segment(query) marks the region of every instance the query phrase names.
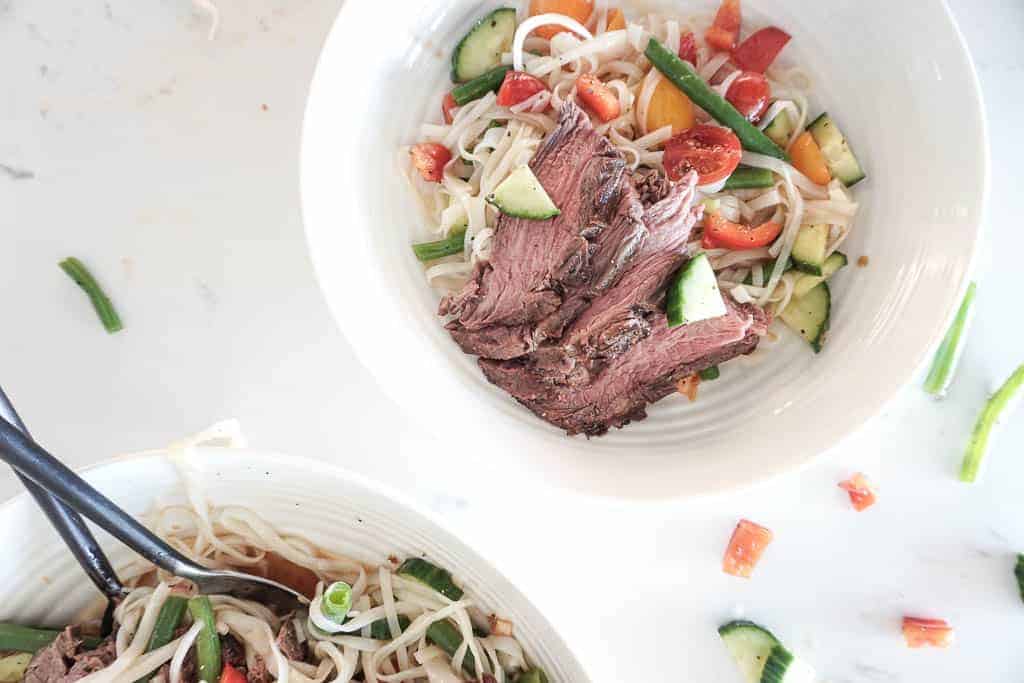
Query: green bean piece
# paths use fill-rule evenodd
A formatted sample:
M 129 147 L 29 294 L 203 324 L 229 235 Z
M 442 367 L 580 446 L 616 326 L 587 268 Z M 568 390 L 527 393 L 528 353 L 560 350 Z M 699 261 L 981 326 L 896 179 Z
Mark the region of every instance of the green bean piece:
M 992 432 L 1001 415 L 1024 386 L 1024 365 L 1020 365 L 986 404 L 979 416 L 970 440 L 962 465 L 960 480 L 966 483 L 971 483 L 975 481 L 980 471 L 988 446 Z
M 196 639 L 196 648 L 199 680 L 205 683 L 218 683 L 221 672 L 221 645 L 219 636 L 216 629 L 216 624 L 212 604 L 206 596 L 198 596 L 188 600 L 188 609 L 194 621 L 204 624 Z
M 926 392 L 938 398 L 942 398 L 946 393 L 954 377 L 965 342 L 965 333 L 970 324 L 976 292 L 976 283 L 971 281 L 957 314 L 952 324 L 935 355 L 932 366 L 926 380 L 924 387 Z
M 145 651 L 150 652 L 166 645 L 174 639 L 174 635 L 180 624 L 188 605 L 188 600 L 182 596 L 172 595 L 167 598 L 162 606 L 157 618 Z M 147 683 L 150 679 L 150 675 L 140 679 L 135 683 Z
M 0 652 L 9 651 L 34 653 L 50 644 L 62 632 L 58 630 L 34 628 L 13 624 L 0 624 Z M 95 636 L 80 636 L 86 649 L 93 649 L 99 645 L 101 639 Z
M 767 169 L 740 166 L 728 177 L 723 187 L 724 190 L 748 189 L 753 189 L 768 188 L 773 186 L 775 181 L 772 172 Z
M 447 238 L 431 242 L 422 243 L 411 245 L 416 256 L 420 261 L 427 262 L 435 260 L 443 257 L 461 253 L 464 248 L 465 236 L 466 228 L 454 230 Z
M 460 630 L 448 620 L 434 621 L 427 629 L 426 636 L 428 640 L 446 652 L 449 656 L 453 656 L 455 652 L 464 642 Z M 471 651 L 467 650 L 462 666 L 463 670 L 471 676 L 475 676 L 475 659 Z
M 74 257 L 69 257 L 59 262 L 59 267 L 85 291 L 93 305 L 104 327 L 108 333 L 114 333 L 120 331 L 123 327 L 121 320 L 112 303 L 93 276 L 81 261 Z

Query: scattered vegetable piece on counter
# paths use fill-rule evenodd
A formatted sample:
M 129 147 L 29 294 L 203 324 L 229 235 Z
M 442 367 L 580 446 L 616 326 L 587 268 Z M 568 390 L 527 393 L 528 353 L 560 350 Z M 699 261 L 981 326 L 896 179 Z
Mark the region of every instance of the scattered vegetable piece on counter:
M 953 380 L 966 340 L 966 333 L 969 328 L 973 315 L 976 290 L 976 283 L 971 281 L 957 314 L 951 326 L 937 351 L 930 371 L 926 379 L 924 386 L 926 392 L 938 398 L 944 398 Z
M 621 112 L 621 106 L 617 94 L 594 75 L 588 73 L 579 77 L 576 87 L 578 95 L 583 104 L 595 114 L 601 121 L 606 123 L 618 117 Z
M 714 48 L 721 51 L 732 51 L 736 46 L 741 24 L 741 11 L 740 0 L 723 0 L 716 14 L 713 24 L 705 34 L 705 41 Z
M 452 153 L 442 144 L 430 142 L 432 143 L 419 143 L 409 148 L 413 165 L 426 182 L 441 182 L 446 164 L 452 159 Z
M 1015 569 L 1015 575 L 1021 595 L 1022 601 L 1024 601 L 1024 554 L 1018 554 Z
M 496 102 L 500 106 L 510 107 L 521 103 L 529 99 L 538 93 L 548 90 L 546 84 L 539 79 L 525 72 L 515 71 L 508 71 L 499 89 Z
M 563 15 L 575 20 L 581 24 L 586 24 L 594 8 L 594 0 L 531 0 L 529 8 L 529 17 L 551 13 Z M 552 24 L 539 27 L 533 32 L 538 36 L 549 40 L 556 35 L 566 30 L 564 27 Z
M 702 381 L 711 381 L 719 379 L 720 375 L 720 370 L 718 365 L 714 365 L 700 371 L 698 375 Z
M 687 397 L 690 402 L 696 401 L 698 394 L 698 390 L 701 379 L 698 374 L 693 374 L 680 379 L 677 383 L 677 389 L 679 393 Z
M 1024 365 L 1020 365 L 1016 370 L 990 399 L 980 414 L 971 437 L 962 465 L 960 476 L 961 481 L 968 483 L 974 482 L 978 476 L 987 451 L 992 432 L 1002 414 L 1009 409 L 1019 396 L 1024 382 Z
M 69 257 L 59 262 L 59 266 L 88 296 L 101 322 L 108 333 L 115 333 L 123 329 L 122 321 L 109 298 L 83 263 L 75 257 Z
M 921 618 L 904 616 L 902 628 L 907 647 L 914 648 L 930 647 L 947 648 L 954 640 L 954 630 L 945 620 Z
M 839 483 L 839 487 L 846 491 L 855 510 L 862 511 L 873 505 L 877 499 L 876 494 L 871 484 L 863 474 L 858 472 L 853 475 L 849 478 Z
M 815 679 L 815 671 L 807 664 L 793 655 L 771 632 L 755 623 L 743 620 L 728 622 L 718 629 L 719 634 L 736 663 L 744 679 L 749 683 L 813 683 Z
M 750 578 L 764 551 L 773 539 L 773 533 L 768 529 L 746 519 L 741 519 L 737 525 L 732 535 L 723 560 L 723 571 L 728 574 L 744 578 Z
M 783 48 L 787 45 L 791 38 L 790 34 L 777 27 L 771 26 L 757 30 L 739 44 L 733 52 L 732 57 L 735 64 L 742 70 L 763 73 L 769 68 Z

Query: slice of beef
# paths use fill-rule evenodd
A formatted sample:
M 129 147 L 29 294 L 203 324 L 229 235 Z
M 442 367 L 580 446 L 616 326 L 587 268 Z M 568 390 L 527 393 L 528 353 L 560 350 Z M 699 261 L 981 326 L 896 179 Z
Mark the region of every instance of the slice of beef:
M 294 622 L 290 618 L 284 620 L 276 639 L 277 644 L 282 653 L 287 659 L 302 662 L 307 660 L 307 649 L 306 644 L 299 642 Z
M 541 418 L 574 434 L 601 435 L 613 426 L 618 427 L 646 417 L 646 406 L 672 393 L 679 379 L 739 355 L 752 352 L 767 329 L 767 319 L 762 310 L 752 306 L 739 306 L 726 297 L 728 312 L 725 316 L 669 329 L 663 314 L 655 314 L 650 321 L 651 332 L 594 374 L 585 366 L 577 365 L 567 379 L 560 377 L 554 382 L 550 369 L 523 359 L 508 361 L 481 360 L 480 365 L 489 380 L 506 391 Z
M 500 216 L 489 261 L 478 264 L 471 279 L 460 292 L 444 297 L 438 313 L 454 317 L 447 327 L 463 351 L 484 357 L 506 359 L 526 354 L 546 339 L 557 337 L 594 297 L 615 283 L 644 244 L 648 232 L 643 222 L 643 206 L 631 181 L 624 158 L 604 137 L 595 132 L 587 115 L 571 101 L 562 106 L 557 127 L 549 134 L 529 165 L 562 213 L 548 222 Z
M 625 352 L 634 344 L 650 334 L 652 317 L 658 312 L 669 278 L 686 261 L 686 246 L 691 230 L 703 211 L 701 206 L 694 207 L 697 177 L 693 172 L 672 187 L 667 195 L 645 211 L 644 220 L 650 234 L 641 252 L 618 282 L 590 305 L 568 330 L 561 344 L 567 354 L 577 360 L 608 361 Z
M 262 657 L 256 654 L 252 665 L 246 673 L 247 683 L 270 683 L 271 678 L 265 662 Z
M 59 634 L 52 643 L 36 652 L 26 669 L 23 679 L 23 683 L 54 683 L 62 680 L 67 674 L 74 662 L 74 657 L 82 642 L 75 628 L 67 627 Z
M 112 636 L 107 638 L 94 649 L 75 654 L 73 658 L 74 662 L 67 674 L 62 678 L 62 683 L 73 683 L 110 665 L 117 657 L 115 640 Z

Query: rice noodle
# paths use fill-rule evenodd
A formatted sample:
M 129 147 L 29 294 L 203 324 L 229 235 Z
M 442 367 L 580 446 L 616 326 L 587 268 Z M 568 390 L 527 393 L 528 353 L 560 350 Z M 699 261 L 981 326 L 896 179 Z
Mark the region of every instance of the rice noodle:
M 524 71 L 524 42 L 527 36 L 538 27 L 550 24 L 559 25 L 582 36 L 588 40 L 593 38 L 592 34 L 583 26 L 573 19 L 561 14 L 548 13 L 531 17 L 520 23 L 514 35 L 512 51 L 514 69 L 518 71 Z

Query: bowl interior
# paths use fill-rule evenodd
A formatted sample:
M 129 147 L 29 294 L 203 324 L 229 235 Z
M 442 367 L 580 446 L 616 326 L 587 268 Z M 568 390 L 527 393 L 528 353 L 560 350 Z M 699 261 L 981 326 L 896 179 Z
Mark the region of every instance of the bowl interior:
M 912 375 L 939 336 L 955 308 L 974 255 L 987 179 L 987 148 L 979 94 L 970 60 L 951 17 L 940 2 L 925 6 L 871 0 L 806 3 L 799 0 L 764 0 L 743 8 L 751 25 L 779 24 L 795 36 L 784 57 L 807 72 L 814 83 L 812 111 L 829 110 L 852 142 L 869 176 L 854 191 L 862 207 L 852 236 L 843 249 L 853 260 L 867 255 L 868 267 L 852 266 L 835 277 L 832 327 L 826 350 L 818 356 L 786 332 L 750 357 L 726 364 L 720 381 L 703 384 L 696 404 L 672 396 L 650 408 L 648 419 L 598 439 L 566 438 L 486 382 L 474 362 L 451 342 L 435 314 L 438 295 L 428 288 L 408 245 L 424 224 L 397 166 L 397 147 L 415 141 L 421 121 L 436 120 L 452 45 L 474 20 L 499 2 L 390 2 L 348 0 L 323 51 L 308 103 L 303 142 L 302 187 L 307 235 L 320 281 L 341 328 L 362 359 L 401 406 L 455 449 L 475 458 L 485 448 L 490 469 L 595 495 L 650 499 L 702 494 L 755 482 L 798 466 L 837 442 L 875 413 Z M 624 3 L 628 12 L 666 6 L 664 2 Z M 713 10 L 713 2 L 692 2 L 684 12 Z M 366 27 L 388 25 L 387 40 Z
M 386 563 L 388 557 L 422 555 L 450 569 L 469 594 L 485 611 L 506 615 L 515 623 L 516 635 L 531 659 L 559 681 L 584 681 L 589 680 L 553 628 L 516 588 L 477 554 L 426 515 L 401 501 L 392 493 L 347 472 L 309 460 L 267 453 L 200 447 L 183 456 L 190 472 L 195 473 L 207 499 L 218 505 L 240 505 L 255 510 L 280 532 L 297 534 L 317 544 L 370 564 Z M 52 626 L 64 625 L 99 596 L 27 494 L 23 493 L 0 508 L 0 542 L 6 550 L 0 566 L 0 621 Z M 185 503 L 179 468 L 166 454 L 126 457 L 90 468 L 82 475 L 103 493 L 133 514 L 143 514 L 155 504 Z M 117 569 L 130 558 L 130 551 L 102 532 L 98 537 Z

